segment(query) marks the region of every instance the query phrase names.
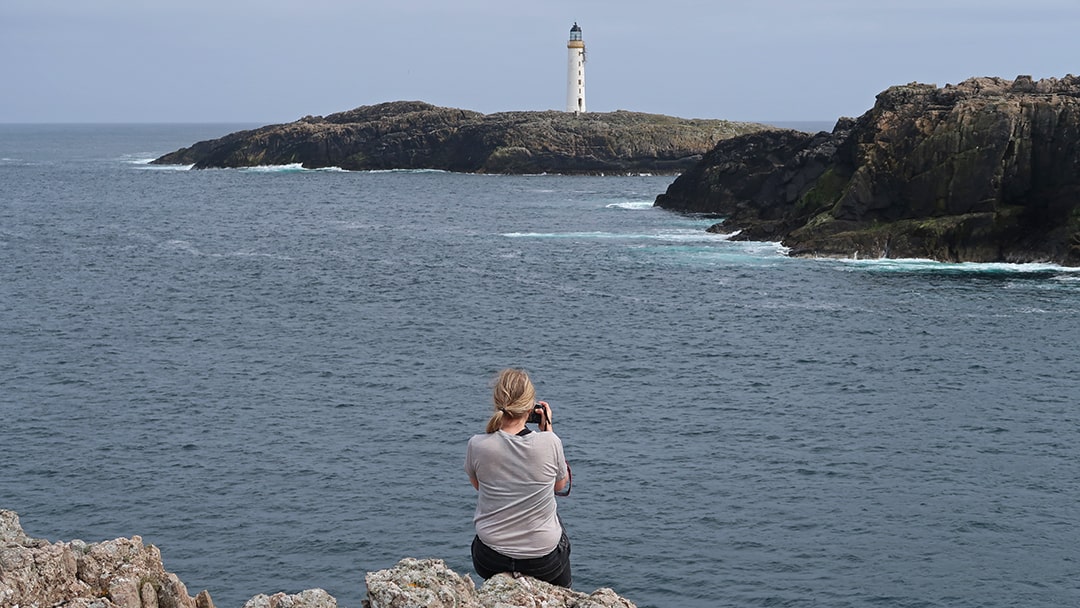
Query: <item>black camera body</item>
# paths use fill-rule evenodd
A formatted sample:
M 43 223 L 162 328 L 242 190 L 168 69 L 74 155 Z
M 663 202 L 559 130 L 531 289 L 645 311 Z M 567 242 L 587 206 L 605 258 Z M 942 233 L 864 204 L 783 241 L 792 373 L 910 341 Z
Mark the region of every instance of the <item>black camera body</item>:
M 537 406 L 534 407 L 527 420 L 527 423 L 537 424 L 541 424 L 544 418 L 545 412 L 543 406 Z

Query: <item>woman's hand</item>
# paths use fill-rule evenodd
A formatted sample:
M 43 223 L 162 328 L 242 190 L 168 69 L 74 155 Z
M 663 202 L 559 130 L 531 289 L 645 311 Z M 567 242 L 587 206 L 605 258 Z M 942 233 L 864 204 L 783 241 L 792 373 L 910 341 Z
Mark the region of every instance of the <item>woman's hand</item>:
M 550 405 L 544 401 L 538 401 L 537 405 L 543 408 L 544 414 L 538 428 L 541 431 L 552 431 L 552 411 Z

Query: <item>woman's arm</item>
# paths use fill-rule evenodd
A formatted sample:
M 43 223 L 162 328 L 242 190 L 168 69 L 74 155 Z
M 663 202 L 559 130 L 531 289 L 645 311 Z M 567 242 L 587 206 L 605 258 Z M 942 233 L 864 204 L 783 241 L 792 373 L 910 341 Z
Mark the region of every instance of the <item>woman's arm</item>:
M 552 410 L 549 404 L 544 401 L 538 401 L 538 406 L 543 408 L 544 415 L 542 421 L 538 426 L 540 431 L 553 432 L 553 427 Z M 570 477 L 569 470 L 567 467 L 567 474 L 562 480 L 556 480 L 554 484 L 554 491 L 557 493 L 562 492 L 567 488 L 570 483 Z
M 560 480 L 557 480 L 554 485 L 554 491 L 559 492 L 563 491 L 566 487 L 570 480 L 569 475 Z
M 478 490 L 479 488 L 479 483 L 476 477 L 470 475 L 470 481 L 474 489 Z

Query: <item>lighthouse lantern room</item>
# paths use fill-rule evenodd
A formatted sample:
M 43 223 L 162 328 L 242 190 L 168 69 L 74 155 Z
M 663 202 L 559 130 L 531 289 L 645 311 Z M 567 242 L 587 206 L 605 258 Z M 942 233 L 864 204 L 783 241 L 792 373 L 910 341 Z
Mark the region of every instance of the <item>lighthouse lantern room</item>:
M 567 101 L 566 111 L 578 113 L 586 112 L 585 95 L 585 45 L 582 38 L 582 30 L 575 21 L 570 31 L 570 37 L 567 44 L 568 52 Z

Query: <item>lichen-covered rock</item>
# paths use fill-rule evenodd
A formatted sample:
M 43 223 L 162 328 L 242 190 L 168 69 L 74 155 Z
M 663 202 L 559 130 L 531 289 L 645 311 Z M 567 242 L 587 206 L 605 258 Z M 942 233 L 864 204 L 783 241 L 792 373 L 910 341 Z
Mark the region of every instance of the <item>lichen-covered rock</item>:
M 78 541 L 52 543 L 27 537 L 20 526 L 17 513 L 0 510 L 0 606 L 19 606 L 23 608 L 42 608 L 56 606 L 68 608 L 197 608 L 195 599 L 188 596 L 186 588 L 174 574 L 165 571 L 157 547 L 144 545 L 141 538 L 137 536 L 90 544 Z M 200 608 L 214 608 L 209 595 L 203 591 Z
M 364 604 L 369 608 L 408 608 L 421 606 L 431 608 L 459 608 L 478 605 L 475 585 L 469 577 L 459 575 L 448 568 L 442 560 L 405 558 L 392 568 L 368 573 L 365 578 L 368 594 Z
M 690 167 L 721 139 L 764 129 L 764 125 L 720 120 L 681 119 L 667 116 L 621 111 L 607 113 L 525 112 L 481 113 L 417 102 L 390 102 L 321 117 L 306 117 L 294 122 L 233 133 L 214 140 L 202 141 L 156 159 L 155 164 L 190 164 L 197 168 L 300 164 L 308 168 L 339 167 L 348 170 L 437 169 L 457 172 L 522 174 L 527 173 L 675 173 Z
M 1074 267 L 1080 263 L 1080 77 L 1034 81 L 1023 75 L 1012 81 L 996 78 L 976 78 L 942 88 L 915 83 L 891 88 L 878 95 L 875 107 L 857 119 L 842 119 L 832 133 L 804 134 L 793 132 L 761 133 L 722 141 L 697 165 L 675 180 L 655 204 L 671 209 L 713 213 L 726 218 L 714 231 L 738 232 L 738 240 L 780 240 L 795 254 L 858 257 L 919 257 L 950 261 L 1007 262 L 1052 261 Z
M 606 588 L 599 589 L 590 594 L 575 591 L 554 585 L 529 577 L 515 577 L 508 574 L 499 574 L 487 580 L 479 590 L 480 607 L 489 608 L 527 607 L 532 608 L 635 608 L 634 604 L 625 598 L 617 595 L 613 590 Z
M 508 574 L 499 574 L 487 580 L 477 592 L 471 578 L 459 575 L 448 568 L 442 560 L 406 558 L 390 569 L 369 573 L 366 578 L 368 595 L 363 604 L 367 608 L 635 608 L 634 604 L 605 587 L 588 594 L 557 586 L 529 577 L 515 577 Z
M 0 510 L 0 543 L 11 543 L 24 544 L 29 540 L 26 536 L 20 524 L 17 513 L 9 510 Z
M 157 547 L 144 545 L 139 536 L 89 544 L 79 540 L 53 543 L 25 536 L 15 512 L 0 510 L 0 608 L 215 608 L 210 595 L 205 589 L 193 599 L 177 576 L 165 571 Z M 586 594 L 559 587 L 528 577 L 494 576 L 478 590 L 470 577 L 459 575 L 448 568 L 442 560 L 405 558 L 391 569 L 366 574 L 368 593 L 363 606 L 372 608 L 634 608 L 634 604 L 607 588 Z M 323 589 L 309 589 L 295 594 L 255 595 L 242 608 L 338 608 L 336 600 Z
M 269 596 L 262 594 L 253 597 L 244 604 L 243 608 L 337 608 L 337 600 L 322 589 L 309 589 L 296 594 L 277 593 Z

